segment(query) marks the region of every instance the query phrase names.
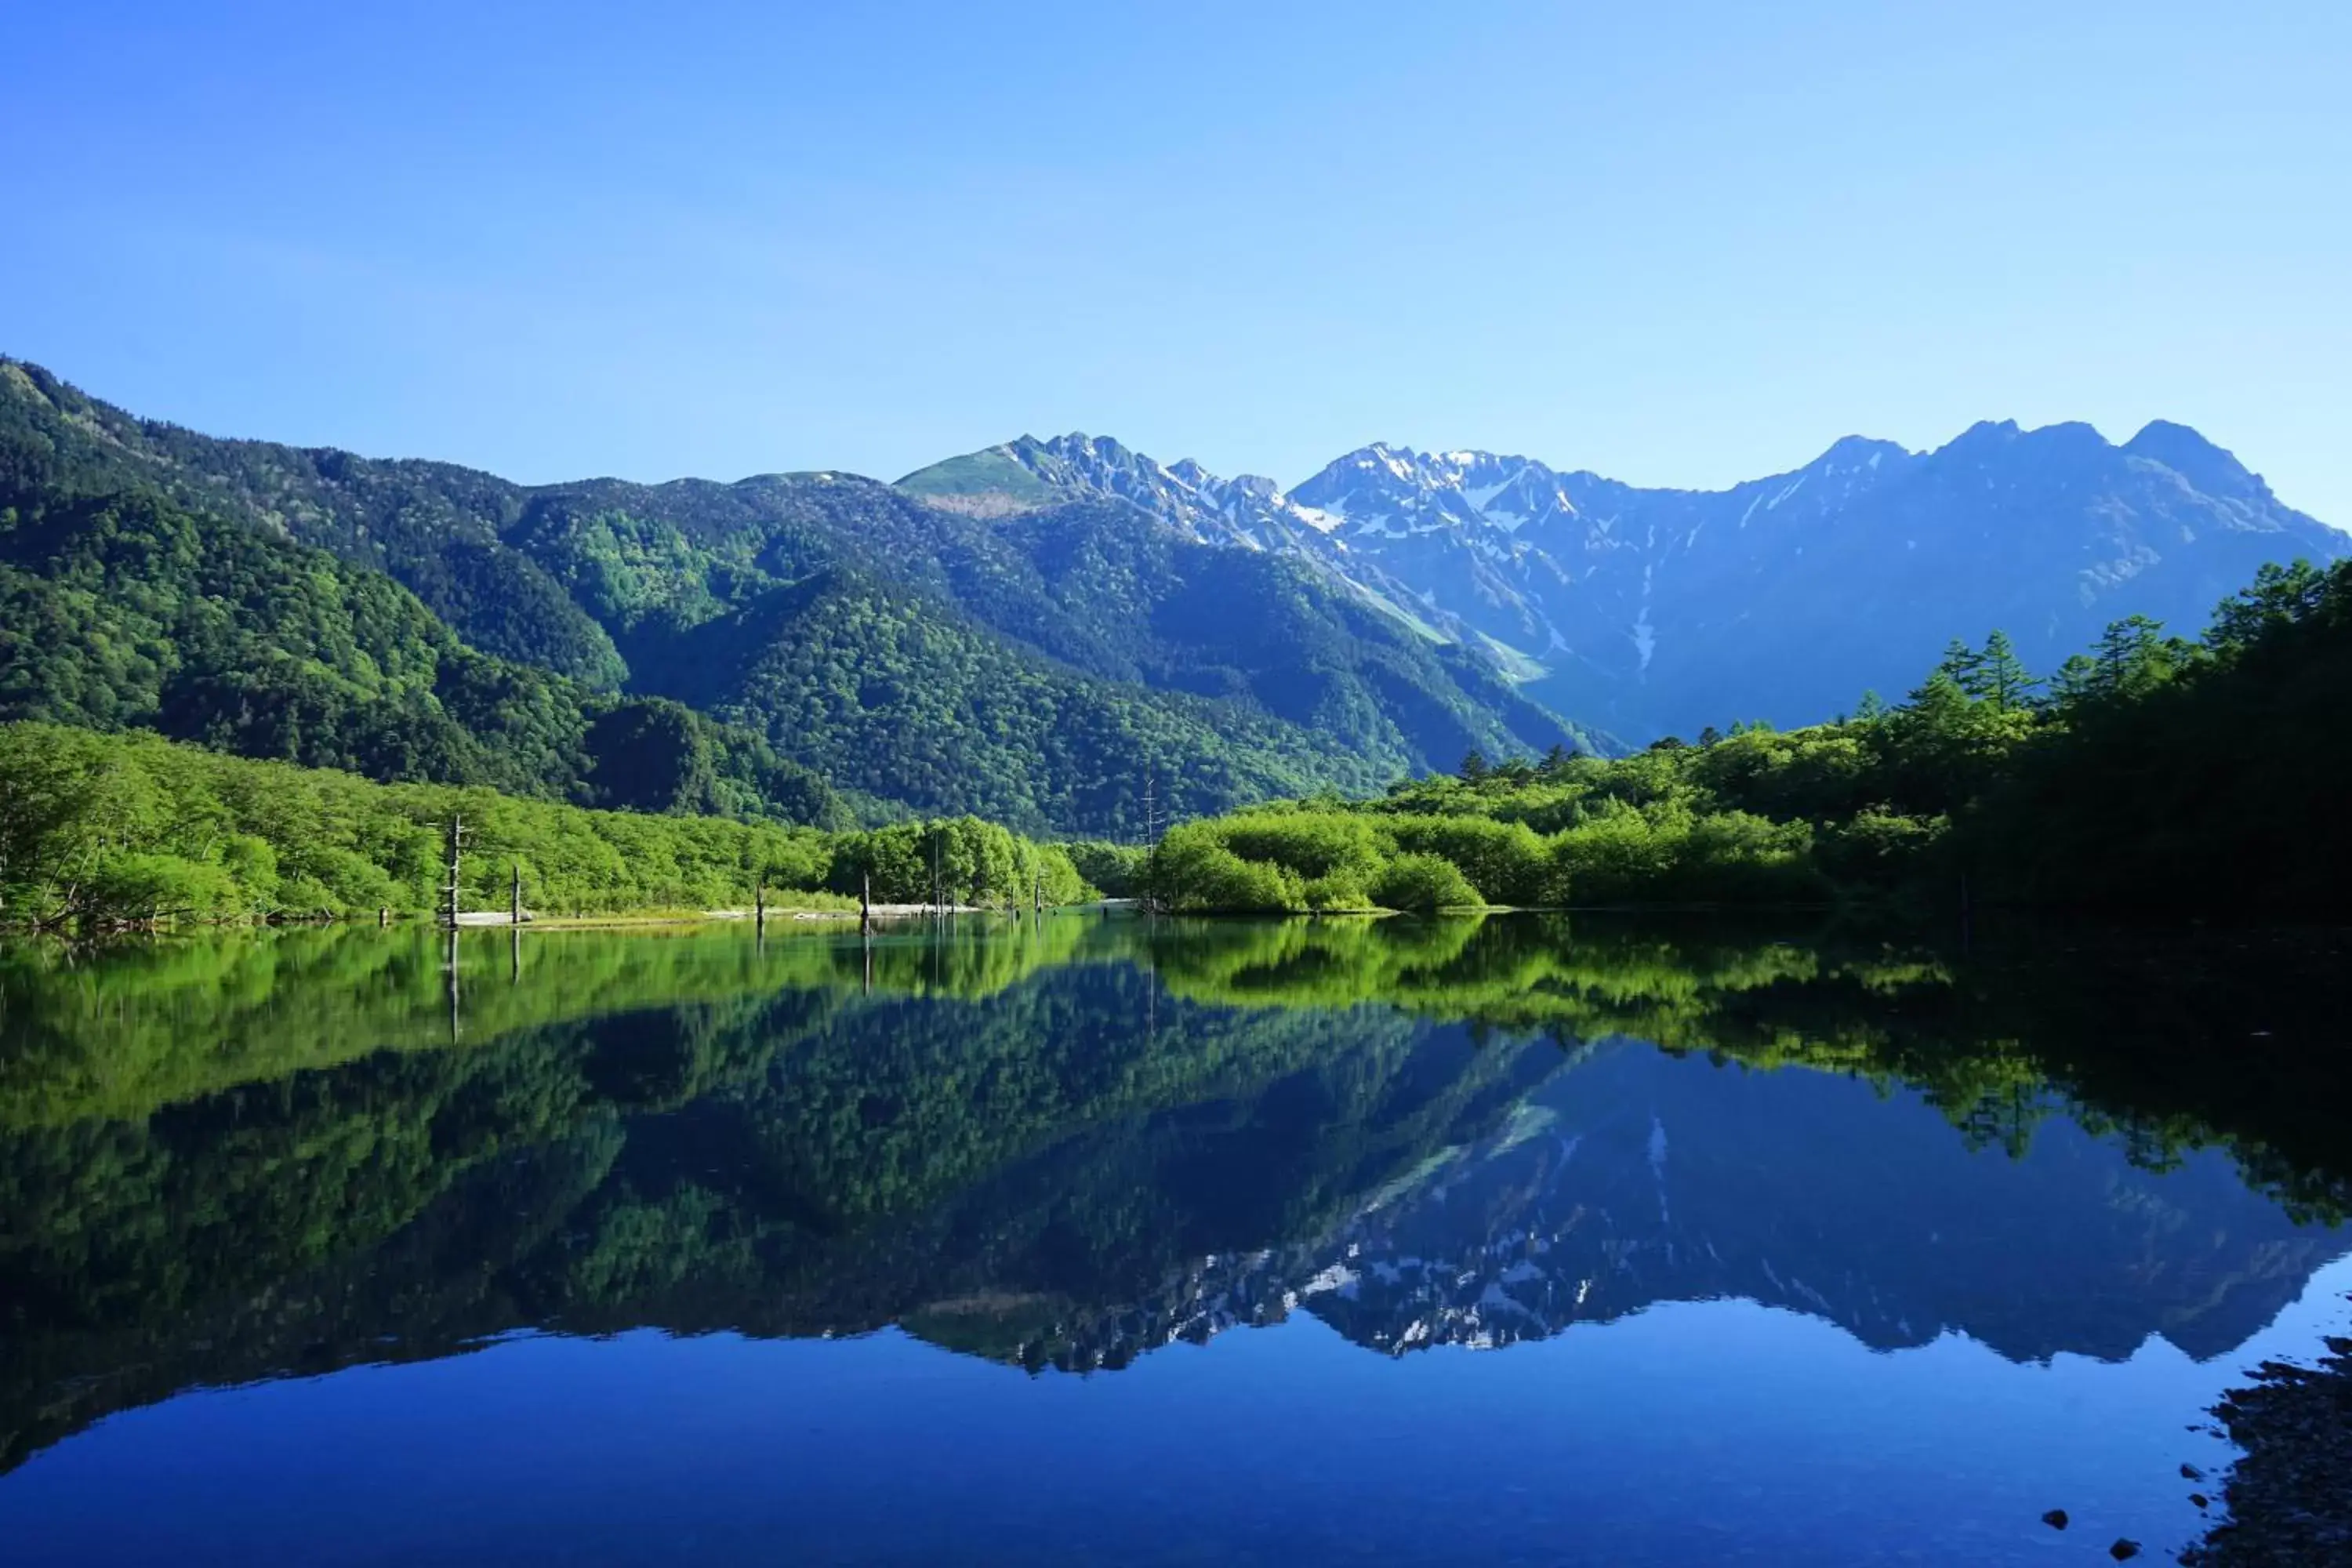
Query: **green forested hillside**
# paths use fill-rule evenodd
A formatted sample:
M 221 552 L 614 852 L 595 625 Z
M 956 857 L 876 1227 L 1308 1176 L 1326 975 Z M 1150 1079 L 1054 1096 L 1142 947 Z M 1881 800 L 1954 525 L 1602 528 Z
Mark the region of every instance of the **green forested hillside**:
M 1790 732 L 1740 724 L 1613 761 L 1559 754 L 1539 766 L 1469 758 L 1458 774 L 1400 784 L 1377 801 L 1314 800 L 1182 826 L 1170 835 L 1148 875 L 1161 899 L 1180 908 L 1279 910 L 1516 903 L 1814 902 L 1888 896 L 1948 908 L 1999 902 L 2050 907 L 2195 910 L 2255 917 L 2342 910 L 2341 866 L 2352 862 L 2352 824 L 2341 805 L 2352 757 L 2352 562 L 2329 567 L 2271 568 L 2219 608 L 2201 640 L 2173 637 L 2144 617 L 2116 624 L 2097 647 L 2043 679 L 2025 668 L 1999 632 L 1976 649 L 1957 643 L 1922 686 L 1892 709 L 1869 697 L 1852 719 Z
M 1580 741 L 1559 720 L 1518 697 L 1483 658 L 1432 641 L 1291 563 L 1188 542 L 1122 503 L 1076 506 L 997 523 L 940 510 L 873 481 L 824 474 L 644 486 L 601 480 L 530 489 L 461 468 L 205 437 L 109 409 L 33 367 L 0 362 L 0 438 L 32 455 L 43 484 L 85 496 L 158 489 L 197 516 L 221 518 L 389 573 L 470 647 L 595 687 L 673 698 L 765 736 L 777 752 L 848 785 L 929 810 L 972 810 L 1029 826 L 1132 835 L 1142 826 L 1147 780 L 1162 807 L 1203 812 L 1321 785 L 1357 790 L 1445 763 L 1473 745 L 1504 755 Z
M 840 825 L 849 813 L 831 788 L 807 770 L 782 761 L 756 736 L 719 726 L 671 702 L 624 700 L 467 647 L 398 584 L 315 550 L 182 509 L 153 491 L 77 494 L 44 466 L 42 454 L 0 439 L 0 720 L 46 719 L 99 729 L 149 728 L 238 753 L 348 770 L 379 779 L 484 784 L 541 798 L 654 811 L 683 810 Z
M 86 494 L 152 487 L 193 510 L 237 521 L 385 572 L 409 589 L 472 647 L 612 689 L 625 672 L 606 634 L 529 559 L 500 542 L 498 528 L 520 509 L 520 487 L 456 466 L 415 461 L 368 461 L 331 450 L 297 448 L 267 442 L 219 440 L 161 422 L 142 421 L 83 394 L 37 366 L 0 359 L 0 438 L 40 454 L 44 472 L 54 482 Z

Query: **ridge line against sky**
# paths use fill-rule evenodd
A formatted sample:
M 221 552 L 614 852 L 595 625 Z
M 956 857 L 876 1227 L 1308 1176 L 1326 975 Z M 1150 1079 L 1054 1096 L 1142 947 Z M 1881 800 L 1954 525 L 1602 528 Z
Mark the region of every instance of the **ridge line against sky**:
M 834 474 L 893 487 L 940 462 L 1011 446 L 1023 439 L 1044 442 L 1062 438 L 1110 439 L 1166 472 L 1188 461 L 1225 482 L 1255 477 L 1270 479 L 1286 496 L 1339 458 L 1378 447 L 1430 458 L 1473 452 L 1506 460 L 1535 462 L 1561 475 L 1586 474 L 1605 481 L 1633 484 L 1635 489 L 1718 494 L 1738 487 L 1781 478 L 1823 458 L 1836 447 L 1847 441 L 1885 442 L 1914 457 L 1927 455 L 1958 439 L 1965 429 L 1924 447 L 1853 431 L 1822 444 L 1810 457 L 1717 486 L 1635 483 L 1590 463 L 1567 464 L 1528 452 L 1505 452 L 1488 448 L 1435 447 L 1379 438 L 1357 443 L 1292 481 L 1251 474 L 1244 470 L 1226 470 L 1190 454 L 1174 459 L 1164 458 L 1112 433 L 1072 430 L 1056 437 L 1036 437 L 1032 431 L 965 452 L 944 454 L 888 478 L 839 465 L 815 465 L 795 468 L 765 468 L 734 475 L 677 474 L 654 479 L 607 473 L 580 473 L 550 479 L 519 479 L 494 468 L 478 468 L 478 471 L 528 486 L 583 483 L 604 479 L 654 486 L 673 482 L 709 482 L 733 484 L 776 474 Z M 265 433 L 207 430 L 182 425 L 206 437 L 228 440 L 255 440 L 298 447 L 314 445 L 283 440 Z M 427 453 L 373 452 L 341 447 L 365 459 L 382 461 L 453 461 Z M 2270 482 L 2261 469 L 2209 432 L 2196 432 L 2241 463 L 2258 481 Z M 2352 532 L 2352 521 L 2340 521 L 2313 513 L 2282 496 L 2280 502 L 2340 531 Z M 1969 429 L 1979 425 L 2014 424 L 2027 436 L 2048 426 L 2027 426 L 2019 421 L 1988 418 L 1970 422 Z M 59 376 L 76 390 L 120 408 L 123 405 L 66 376 Z M 0 345 L 0 362 L 28 363 L 26 356 L 11 354 Z M 2091 425 L 2102 440 L 2117 448 L 2125 445 Z M 123 409 L 136 418 L 153 419 L 160 417 L 139 409 Z M 2086 421 L 2057 421 L 2053 424 L 2090 424 Z M 39 367 L 58 375 L 54 366 Z
M 693 4 L 653 17 L 436 1 L 355 16 L 263 0 L 226 15 L 93 0 L 12 18 L 0 76 L 41 148 L 0 175 L 23 238 L 0 255 L 0 345 L 123 407 L 202 430 L 459 462 L 528 482 L 821 469 L 892 476 L 1034 429 L 1085 428 L 1293 484 L 1371 431 L 1412 431 L 1434 448 L 1549 453 L 1636 486 L 1724 489 L 1864 428 L 1921 450 L 1998 410 L 2030 426 L 2082 419 L 2110 432 L 2173 418 L 2237 453 L 2293 508 L 2351 524 L 2352 106 L 2336 78 L 2352 50 L 2352 8 L 2330 3 L 1982 5 L 1967 12 L 1811 0 L 1767 8 L 1714 0 L 1643 9 L 1498 4 L 1433 26 L 1420 6 L 1202 4 L 1177 13 L 1043 4 L 985 16 L 924 3 L 858 10 Z
M 1478 455 L 1504 461 L 1532 462 L 1562 476 L 1580 475 L 1636 489 L 1717 495 L 1743 486 L 1780 479 L 1822 460 L 1847 442 L 1890 445 L 1913 458 L 1933 455 L 1979 426 L 2013 426 L 2027 437 L 2059 425 L 2084 425 L 2111 447 L 2122 448 L 2151 423 L 2187 426 L 2185 421 L 2166 421 L 2159 415 L 2120 440 L 2086 420 L 2058 420 L 2043 426 L 1992 416 L 1969 422 L 1969 426 L 1928 445 L 1916 446 L 1854 430 L 1821 444 L 1809 457 L 1719 485 L 1633 482 L 1591 462 L 1560 462 L 1540 454 L 1488 447 L 1434 447 L 1382 438 L 1359 442 L 1293 480 L 1223 468 L 1193 454 L 1168 459 L 1112 432 L 1076 429 L 1041 438 L 1030 431 L 970 452 L 949 454 L 908 470 L 885 483 L 899 484 L 938 463 L 1012 447 L 1025 439 L 1042 444 L 1062 439 L 1109 439 L 1167 473 L 1189 462 L 1225 483 L 1251 478 L 1268 479 L 1286 496 L 1339 460 L 1376 447 L 1430 459 Z M 2268 477 L 2226 442 L 2186 426 L 2245 468 L 2258 481 L 2269 486 Z M 2343 531 L 2352 532 L 2352 521 L 2337 522 L 2294 506 L 2291 500 L 2278 496 L 2281 504 Z M 869 478 L 838 467 L 811 470 Z

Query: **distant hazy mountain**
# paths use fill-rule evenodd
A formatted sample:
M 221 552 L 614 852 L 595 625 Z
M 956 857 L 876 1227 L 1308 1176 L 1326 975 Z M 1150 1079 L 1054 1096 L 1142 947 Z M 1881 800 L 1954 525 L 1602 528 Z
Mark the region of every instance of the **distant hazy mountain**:
M 1801 468 L 1711 492 L 1643 489 L 1517 457 L 1371 446 L 1344 456 L 1286 493 L 1265 479 L 1222 479 L 1189 461 L 1163 467 L 1102 438 L 1024 439 L 918 471 L 900 485 L 937 505 L 998 517 L 1077 495 L 1119 495 L 1203 541 L 1306 558 L 1434 634 L 1477 645 L 1554 710 L 1635 741 L 1749 718 L 1792 725 L 1833 716 L 1872 687 L 1892 697 L 1918 682 L 1949 638 L 2007 629 L 2031 664 L 2051 668 L 2119 616 L 2145 613 L 2189 634 L 2264 562 L 2343 555 L 2347 537 L 2284 505 L 2231 455 L 2185 426 L 2158 421 L 2120 447 L 2077 423 L 2024 432 L 2012 423 L 1981 424 L 1930 454 L 1849 437 Z

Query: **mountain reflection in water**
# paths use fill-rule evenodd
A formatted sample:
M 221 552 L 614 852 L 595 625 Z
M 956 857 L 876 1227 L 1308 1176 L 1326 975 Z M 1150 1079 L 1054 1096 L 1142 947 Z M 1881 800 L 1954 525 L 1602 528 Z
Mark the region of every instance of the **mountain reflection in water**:
M 467 933 L 452 972 L 437 936 L 302 930 L 77 952 L 33 944 L 0 950 L 0 1464 L 15 1468 L 104 1417 L 205 1387 L 449 1356 L 520 1330 L 841 1337 L 892 1326 L 953 1352 L 1038 1370 L 1120 1369 L 1166 1345 L 1308 1315 L 1366 1352 L 1517 1345 L 1675 1303 L 1736 1298 L 1827 1322 L 1878 1352 L 1964 1336 L 2011 1362 L 2130 1358 L 2156 1336 L 2201 1363 L 2246 1344 L 2347 1249 L 2342 1042 L 2326 980 L 2340 953 L 2326 939 L 2042 935 L 1967 953 L 1837 936 L 1580 920 L 1238 923 L 1056 917 L 856 936 L 745 931 Z M 0 1522 L 40 1476 L 37 1464 L 0 1479 Z

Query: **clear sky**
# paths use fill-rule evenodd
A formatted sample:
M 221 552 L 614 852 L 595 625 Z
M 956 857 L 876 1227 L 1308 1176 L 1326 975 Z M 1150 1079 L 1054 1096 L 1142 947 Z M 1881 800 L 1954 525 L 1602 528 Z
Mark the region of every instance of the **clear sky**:
M 1367 440 L 1517 451 L 1640 482 L 1713 486 L 1797 465 L 1849 431 L 1935 446 L 1978 418 L 2089 419 L 2117 440 L 2157 415 L 2194 424 L 2266 475 L 2291 505 L 2352 522 L 2352 4 L 2201 0 L 1388 5 L 12 5 L 0 37 L 12 149 L 1 175 L 0 347 L 135 410 L 213 431 L 464 461 L 526 480 L 837 468 L 886 477 L 1025 431 L 1109 433 L 1155 456 L 1295 481 Z

